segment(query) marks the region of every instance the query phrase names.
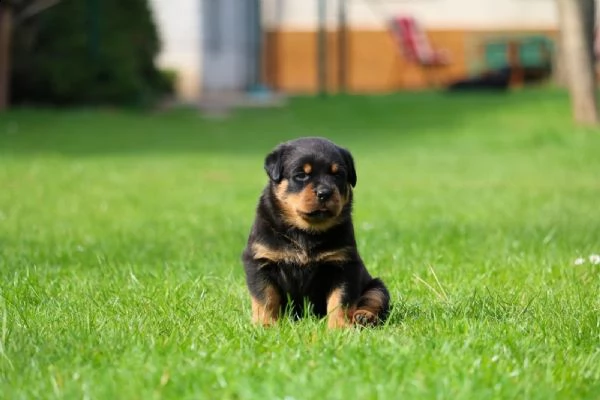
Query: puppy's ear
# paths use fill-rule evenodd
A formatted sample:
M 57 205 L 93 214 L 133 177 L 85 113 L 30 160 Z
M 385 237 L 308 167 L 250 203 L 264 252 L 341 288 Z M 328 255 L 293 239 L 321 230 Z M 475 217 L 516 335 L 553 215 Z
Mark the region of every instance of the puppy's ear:
M 339 149 L 342 156 L 347 169 L 347 179 L 349 184 L 353 187 L 355 187 L 357 183 L 357 176 L 353 158 L 351 153 L 347 149 L 339 147 Z
M 280 145 L 267 155 L 265 159 L 264 168 L 268 175 L 271 180 L 277 183 L 281 183 L 283 172 L 283 157 L 285 149 L 285 145 Z

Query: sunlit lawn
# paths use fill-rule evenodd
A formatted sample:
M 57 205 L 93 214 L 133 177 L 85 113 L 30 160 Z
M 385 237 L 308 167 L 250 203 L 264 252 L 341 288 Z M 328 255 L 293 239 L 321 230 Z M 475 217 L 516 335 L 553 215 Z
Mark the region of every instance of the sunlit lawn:
M 600 397 L 600 265 L 574 265 L 574 259 L 600 253 L 600 130 L 572 127 L 567 97 L 556 91 L 537 90 L 508 95 L 463 95 L 427 94 L 294 100 L 284 109 L 240 111 L 227 120 L 209 120 L 190 110 L 146 114 L 109 110 L 19 110 L 0 116 L 0 398 L 179 399 L 492 399 L 595 399 Z M 353 151 L 358 170 L 354 219 L 360 251 L 371 272 L 388 282 L 395 308 L 387 325 L 377 330 L 328 331 L 321 320 L 285 321 L 271 329 L 254 328 L 249 324 L 250 307 L 240 259 L 259 193 L 267 180 L 262 165 L 265 154 L 280 141 L 303 135 L 325 135 Z

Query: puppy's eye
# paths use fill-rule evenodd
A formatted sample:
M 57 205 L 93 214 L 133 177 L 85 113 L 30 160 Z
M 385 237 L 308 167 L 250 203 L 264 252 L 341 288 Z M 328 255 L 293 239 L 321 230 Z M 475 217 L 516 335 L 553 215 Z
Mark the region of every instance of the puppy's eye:
M 294 179 L 299 182 L 303 182 L 307 181 L 310 177 L 310 175 L 303 172 L 300 172 L 294 176 Z
M 345 177 L 345 174 L 343 170 L 338 170 L 332 173 L 332 175 L 336 178 L 337 178 L 341 179 Z

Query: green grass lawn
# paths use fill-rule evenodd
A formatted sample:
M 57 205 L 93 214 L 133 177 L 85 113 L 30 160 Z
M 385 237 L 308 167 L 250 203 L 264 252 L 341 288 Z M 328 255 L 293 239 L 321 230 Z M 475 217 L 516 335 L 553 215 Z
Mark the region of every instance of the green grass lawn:
M 567 399 L 600 398 L 600 265 L 574 265 L 574 259 L 600 253 L 600 130 L 573 127 L 568 98 L 558 91 L 535 90 L 507 95 L 460 95 L 426 94 L 293 100 L 286 109 L 243 111 L 226 120 L 207 120 L 186 109 L 150 115 L 116 110 L 19 110 L 0 116 L 0 398 L 173 399 Z M 354 214 L 359 249 L 370 271 L 387 282 L 395 305 L 387 326 L 372 330 L 328 331 L 324 322 L 312 318 L 296 323 L 284 321 L 269 330 L 249 325 L 250 307 L 240 259 L 259 194 L 267 179 L 262 165 L 265 154 L 280 141 L 303 135 L 325 135 L 353 151 L 359 173 Z

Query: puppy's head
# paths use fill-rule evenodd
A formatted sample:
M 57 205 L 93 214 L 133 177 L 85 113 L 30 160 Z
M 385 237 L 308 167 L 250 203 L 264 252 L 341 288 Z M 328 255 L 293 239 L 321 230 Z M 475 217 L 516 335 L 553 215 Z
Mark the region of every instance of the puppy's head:
M 295 140 L 280 144 L 265 158 L 265 169 L 270 179 L 272 192 L 275 197 L 282 216 L 287 223 L 300 229 L 311 232 L 323 232 L 342 221 L 350 211 L 348 206 L 352 199 L 352 188 L 358 183 L 353 158 L 350 152 L 323 138 L 310 137 Z

